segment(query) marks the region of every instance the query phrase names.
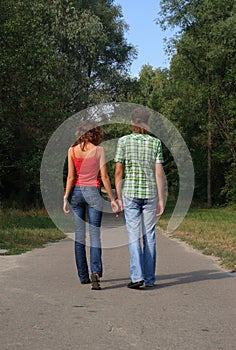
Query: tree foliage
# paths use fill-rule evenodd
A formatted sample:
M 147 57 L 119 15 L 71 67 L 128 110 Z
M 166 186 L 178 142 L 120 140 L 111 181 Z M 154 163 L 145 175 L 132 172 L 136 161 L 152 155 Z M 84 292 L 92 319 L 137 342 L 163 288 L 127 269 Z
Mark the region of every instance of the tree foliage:
M 193 157 L 195 172 L 195 199 L 213 204 L 236 201 L 236 90 L 235 86 L 236 74 L 236 5 L 234 0 L 228 0 L 222 5 L 222 0 L 162 0 L 158 21 L 163 28 L 176 27 L 180 30 L 177 35 L 171 39 L 167 46 L 173 54 L 169 69 L 154 68 L 149 65 L 144 65 L 138 77 L 133 79 L 128 74 L 128 68 L 136 53 L 132 45 L 127 42 L 124 36 L 127 26 L 123 19 L 121 8 L 111 0 L 9 0 L 0 2 L 0 143 L 0 178 L 1 202 L 24 206 L 33 205 L 40 201 L 39 180 L 39 170 L 43 151 L 52 132 L 70 115 L 92 105 L 109 101 L 131 102 L 143 105 L 161 113 L 173 122 L 184 138 Z M 176 167 L 169 151 L 164 149 L 166 162 L 165 169 L 172 193 L 177 194 L 178 188 L 178 176 Z M 104 129 L 104 139 L 115 138 L 127 131 L 124 127 L 107 125 Z M 113 174 L 115 164 L 111 163 L 107 166 Z
M 138 77 L 126 86 L 133 91 L 123 95 L 130 101 L 143 104 L 161 113 L 174 123 L 184 138 L 192 155 L 195 171 L 195 200 L 202 202 L 208 202 L 209 207 L 213 204 L 236 201 L 235 193 L 236 175 L 235 171 L 236 121 L 235 115 L 236 99 L 235 83 L 236 73 L 235 69 L 236 49 L 236 21 L 235 2 L 230 0 L 223 6 L 221 0 L 196 0 L 192 1 L 182 0 L 162 0 L 158 21 L 164 29 L 168 27 L 177 27 L 179 31 L 175 37 L 171 39 L 167 47 L 173 54 L 169 70 L 155 69 L 149 65 L 144 65 Z M 178 175 L 171 156 L 165 149 L 165 168 L 167 177 L 174 193 L 177 193 Z
M 184 129 L 185 134 L 193 153 L 197 182 L 196 192 L 200 198 L 205 198 L 203 191 L 207 184 L 208 203 L 210 206 L 214 202 L 225 200 L 225 194 L 228 200 L 234 200 L 236 174 L 235 173 L 235 150 L 236 140 L 235 131 L 236 127 L 235 114 L 236 101 L 235 96 L 235 84 L 236 22 L 235 1 L 229 0 L 223 7 L 221 1 L 217 0 L 186 1 L 182 0 L 164 0 L 160 3 L 162 7 L 160 23 L 165 26 L 179 26 L 181 35 L 173 40 L 176 51 L 171 63 L 170 74 L 170 79 L 173 95 L 178 101 L 177 109 L 170 111 L 172 118 L 177 119 Z M 201 181 L 208 172 L 207 181 Z
M 1 141 L 0 162 L 0 178 L 1 200 L 22 205 L 36 204 L 40 200 L 39 181 L 39 174 L 40 164 L 44 149 L 51 134 L 63 120 L 72 114 L 93 104 L 114 99 L 123 83 L 126 70 L 135 54 L 133 47 L 126 42 L 124 35 L 126 25 L 123 20 L 120 7 L 113 5 L 114 1 L 102 0 L 91 1 L 73 0 L 55 0 L 51 1 L 35 0 L 10 0 L 0 2 L 0 39 L 1 44 L 0 61 L 0 81 L 1 85 L 0 102 L 0 137 Z

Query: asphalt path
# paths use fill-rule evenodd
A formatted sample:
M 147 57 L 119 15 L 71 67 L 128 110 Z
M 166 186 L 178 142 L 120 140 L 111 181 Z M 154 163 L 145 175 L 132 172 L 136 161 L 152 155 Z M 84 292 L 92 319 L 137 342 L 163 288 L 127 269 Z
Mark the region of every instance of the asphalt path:
M 236 322 L 236 279 L 234 275 L 222 269 L 214 258 L 205 256 L 176 240 L 157 232 L 157 285 L 152 289 L 129 290 L 126 286 L 129 281 L 129 258 L 128 249 L 122 238 L 126 236 L 125 226 L 105 217 L 102 232 L 109 247 L 109 235 L 120 235 L 122 245 L 117 241 L 114 248 L 103 248 L 104 273 L 101 291 L 92 291 L 89 285 L 81 285 L 77 277 L 74 256 L 74 243 L 72 235 L 63 240 L 18 256 L 0 256 L 0 350 L 66 350 L 70 349 L 89 350 L 127 349 L 174 350 L 235 350 L 236 346 L 235 326 Z

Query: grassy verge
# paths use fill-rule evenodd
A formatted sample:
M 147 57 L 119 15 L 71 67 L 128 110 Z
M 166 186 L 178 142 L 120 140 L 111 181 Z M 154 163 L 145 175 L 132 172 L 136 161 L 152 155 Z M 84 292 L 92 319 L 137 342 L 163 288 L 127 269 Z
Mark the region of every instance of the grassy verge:
M 195 248 L 207 255 L 211 255 L 219 258 L 221 262 L 222 266 L 232 271 L 236 271 L 236 207 L 225 207 L 227 208 L 203 209 L 190 209 L 187 215 L 176 231 L 172 233 L 172 236 L 186 242 Z M 159 226 L 164 230 L 166 229 L 171 213 L 168 209 L 158 223 Z
M 228 208 L 204 209 L 190 209 L 186 217 L 176 231 L 172 233 L 172 236 L 184 241 L 201 251 L 205 254 L 214 256 L 219 258 L 223 266 L 232 271 L 236 271 L 236 207 L 226 207 Z M 65 235 L 55 227 L 48 215 L 43 211 L 34 210 L 26 212 L 15 210 L 0 211 L 0 249 L 6 249 L 4 255 L 19 254 L 35 248 L 43 247 L 46 243 L 57 241 L 65 237 Z M 165 231 L 172 212 L 171 208 L 167 208 L 165 213 L 157 224 Z
M 20 254 L 27 251 L 31 250 L 35 248 L 39 248 L 44 247 L 46 243 L 57 241 L 65 237 L 65 235 L 55 227 L 51 220 L 47 215 L 45 211 L 41 210 L 35 210 L 24 212 L 17 210 L 9 210 L 7 211 L 0 211 L 0 249 L 6 250 L 5 255 Z

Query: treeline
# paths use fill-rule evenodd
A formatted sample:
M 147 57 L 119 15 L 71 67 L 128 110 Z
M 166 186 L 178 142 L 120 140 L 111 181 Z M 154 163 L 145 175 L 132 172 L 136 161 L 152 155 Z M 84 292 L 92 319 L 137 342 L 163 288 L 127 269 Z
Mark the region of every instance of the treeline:
M 236 62 L 236 20 L 235 1 L 229 0 L 222 6 L 221 0 L 203 0 L 193 1 L 177 0 L 161 1 L 161 12 L 157 16 L 159 22 L 163 27 L 176 26 L 180 29 L 179 35 L 169 42 L 172 57 L 169 69 L 157 69 L 147 65 L 143 66 L 138 78 L 132 79 L 128 73 L 129 66 L 136 54 L 134 47 L 126 41 L 124 35 L 127 27 L 122 17 L 122 9 L 111 0 L 11 0 L 0 2 L 0 82 L 1 86 L 0 99 L 0 176 L 1 204 L 25 207 L 42 204 L 39 185 L 39 170 L 44 149 L 53 131 L 69 116 L 92 105 L 109 101 L 132 102 L 144 105 L 161 113 L 175 124 L 187 143 L 193 159 L 195 171 L 195 200 L 209 205 L 236 202 L 236 122 L 235 118 L 236 104 L 235 92 Z M 178 177 L 170 154 L 165 149 L 167 178 L 178 187 Z M 153 38 L 154 49 L 158 56 L 158 49 Z M 110 130 L 109 135 L 115 132 Z M 104 130 L 105 137 L 108 132 Z
M 228 0 L 223 6 L 220 0 L 196 0 L 191 1 L 181 0 L 162 0 L 160 12 L 157 21 L 164 29 L 168 27 L 177 27 L 178 33 L 173 39 L 168 42 L 167 51 L 172 54 L 170 69 L 155 69 L 148 65 L 143 66 L 138 79 L 130 81 L 124 92 L 125 100 L 145 105 L 159 112 L 172 121 L 181 133 L 186 142 L 193 158 L 195 173 L 195 188 L 194 199 L 199 202 L 208 204 L 208 206 L 236 202 L 236 4 L 234 0 Z M 166 151 L 166 169 L 167 177 L 173 186 L 174 192 L 177 195 L 178 187 L 178 177 L 171 155 Z
M 44 149 L 52 133 L 63 121 L 74 113 L 102 101 L 115 100 L 125 76 L 130 62 L 135 53 L 134 48 L 125 41 L 124 34 L 126 26 L 122 18 L 120 8 L 114 5 L 112 0 L 9 0 L 0 2 L 0 83 L 1 87 L 0 98 L 0 137 L 1 141 L 0 160 L 0 178 L 1 200 L 2 204 L 25 206 L 41 204 L 41 198 L 39 184 L 40 165 Z

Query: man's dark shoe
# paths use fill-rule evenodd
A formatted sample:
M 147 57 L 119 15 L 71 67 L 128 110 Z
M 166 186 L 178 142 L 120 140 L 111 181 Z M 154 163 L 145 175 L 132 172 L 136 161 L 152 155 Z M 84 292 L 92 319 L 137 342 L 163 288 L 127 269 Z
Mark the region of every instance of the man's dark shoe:
M 133 289 L 137 289 L 142 286 L 143 286 L 144 282 L 143 280 L 136 282 L 132 282 L 132 281 L 129 283 L 128 283 L 127 287 Z
M 91 282 L 90 278 L 86 278 L 85 280 L 81 281 L 81 284 L 87 284 L 91 283 Z

